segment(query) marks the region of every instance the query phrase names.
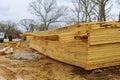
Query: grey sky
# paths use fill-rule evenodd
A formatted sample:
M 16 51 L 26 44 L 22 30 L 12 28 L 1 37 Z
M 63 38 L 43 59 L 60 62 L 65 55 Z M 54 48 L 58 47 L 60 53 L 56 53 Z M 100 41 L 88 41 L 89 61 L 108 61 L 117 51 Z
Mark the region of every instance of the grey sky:
M 30 13 L 29 11 L 28 13 L 28 6 L 31 1 L 34 1 L 32 0 L 0 0 L 0 21 L 12 20 L 13 21 L 19 21 L 20 19 L 27 18 L 34 18 L 36 17 L 31 14 Z M 118 13 L 119 12 L 117 8 L 114 7 L 118 7 L 114 5 L 117 5 L 115 4 L 115 0 L 111 0 L 111 2 L 114 6 L 112 10 L 111 13 Z M 67 5 L 71 5 L 69 4 L 68 4 L 66 0 L 57 0 L 59 4 Z
M 28 13 L 28 8 L 29 2 L 33 1 L 31 0 L 0 0 L 0 21 L 3 20 L 9 20 L 16 21 L 17 20 L 18 22 L 19 19 L 26 18 L 33 18 L 33 17 L 30 13 L 29 11 Z

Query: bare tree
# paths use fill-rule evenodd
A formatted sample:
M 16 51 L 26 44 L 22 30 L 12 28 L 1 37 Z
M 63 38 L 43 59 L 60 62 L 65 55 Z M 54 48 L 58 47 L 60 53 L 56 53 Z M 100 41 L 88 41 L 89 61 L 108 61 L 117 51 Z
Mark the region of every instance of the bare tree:
M 0 22 L 0 32 L 4 32 L 6 35 L 7 36 L 11 35 L 11 36 L 15 35 L 19 35 L 21 32 L 19 28 L 17 27 L 16 23 L 9 21 L 3 21 L 5 22 Z
M 14 30 L 16 26 L 16 24 L 10 21 L 7 21 L 6 23 L 7 27 L 7 31 L 5 32 L 9 33 L 7 34 L 14 33 Z
M 35 31 L 35 26 L 36 28 L 35 24 L 31 24 L 29 25 L 30 29 L 30 33 L 31 32 Z
M 1 21 L 0 26 L 0 32 L 6 32 L 7 28 L 7 25 L 2 23 Z
M 98 14 L 98 21 L 106 21 L 106 7 L 107 3 L 111 0 L 92 0 L 94 4 L 96 4 L 97 5 L 99 9 Z M 111 7 L 110 5 L 109 10 Z M 96 11 L 97 11 L 97 10 L 96 9 Z M 107 12 L 108 12 L 108 11 L 107 10 Z
M 116 2 L 118 5 L 118 9 L 120 9 L 120 0 L 116 0 Z M 119 23 L 120 21 L 120 10 L 117 16 L 119 16 L 118 19 Z
M 33 26 L 35 23 L 36 22 L 32 19 L 22 19 L 20 22 L 20 24 L 23 26 L 21 27 L 27 31 L 25 32 L 28 32 L 32 31 L 33 33 L 34 29 L 34 26 Z M 32 30 L 31 31 L 31 29 L 32 29 Z
M 91 22 L 92 20 L 93 11 L 96 5 L 97 4 L 93 4 L 91 0 L 81 0 L 82 7 L 84 16 L 84 21 L 87 22 Z
M 71 0 L 71 1 L 73 5 L 73 6 L 72 10 L 71 10 L 73 14 L 71 18 L 70 19 L 72 20 L 69 20 L 75 22 L 73 23 L 87 22 L 91 22 L 92 20 L 92 16 L 90 15 L 93 15 L 93 11 L 96 5 L 97 4 L 92 4 L 94 3 L 90 0 Z
M 10 21 L 6 21 L 5 23 L 6 27 L 6 31 L 5 29 L 6 34 L 17 34 L 21 33 L 21 32 L 17 26 L 16 23 Z
M 35 27 L 36 27 L 35 30 L 38 31 L 44 31 L 45 29 L 44 24 L 36 24 Z
M 46 0 L 48 1 L 44 0 L 36 0 L 30 3 L 30 9 L 32 13 L 39 17 L 40 20 L 44 26 L 44 30 L 48 30 L 50 25 L 53 23 L 58 22 L 56 21 L 60 20 L 60 18 L 62 18 L 65 14 L 65 12 L 67 8 L 63 6 L 62 7 L 58 7 L 56 1 L 57 0 Z
M 81 15 L 84 16 L 82 13 L 82 9 L 81 6 L 82 8 L 81 1 L 82 0 L 71 0 L 71 1 L 73 5 L 73 9 L 71 9 L 72 13 L 73 13 L 71 18 L 70 16 L 70 21 L 74 22 L 75 23 L 80 23 L 82 19 Z

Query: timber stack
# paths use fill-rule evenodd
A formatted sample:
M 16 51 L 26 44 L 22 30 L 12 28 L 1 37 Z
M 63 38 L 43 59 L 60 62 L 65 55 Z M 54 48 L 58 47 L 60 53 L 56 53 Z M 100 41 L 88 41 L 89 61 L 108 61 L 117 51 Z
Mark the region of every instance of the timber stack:
M 116 21 L 112 21 L 110 22 L 100 22 L 82 23 L 73 25 L 59 28 L 57 29 L 45 31 L 29 33 L 24 33 L 25 36 L 29 36 L 31 40 L 30 43 L 30 47 L 38 51 L 43 54 L 59 61 L 77 66 L 81 67 L 87 70 L 88 70 L 105 67 L 120 65 L 120 23 Z

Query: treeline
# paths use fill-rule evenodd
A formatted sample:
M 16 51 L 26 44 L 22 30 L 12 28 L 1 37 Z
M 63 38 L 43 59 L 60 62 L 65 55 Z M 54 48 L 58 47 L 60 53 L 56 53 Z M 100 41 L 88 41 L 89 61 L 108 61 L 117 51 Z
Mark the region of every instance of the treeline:
M 21 31 L 16 24 L 17 23 L 14 23 L 10 21 L 5 21 L 7 22 L 0 22 L 0 32 L 6 33 L 5 34 L 4 38 L 18 38 L 20 33 L 23 33 Z
M 30 19 L 21 19 L 19 23 L 21 28 L 25 30 L 26 32 L 41 31 L 47 30 L 53 28 L 64 26 L 76 23 L 87 22 L 97 22 L 111 20 L 115 20 L 116 18 L 116 16 L 112 16 L 114 15 L 110 13 L 110 12 L 114 4 L 120 4 L 120 1 L 118 0 L 114 0 L 117 3 L 112 3 L 113 0 L 69 0 L 65 0 L 65 4 L 60 4 L 63 2 L 59 2 L 63 0 L 35 0 L 30 3 L 29 4 L 29 10 L 33 15 L 37 16 L 37 18 L 36 20 Z M 8 33 L 9 33 L 9 31 L 5 31 Z M 20 31 L 16 29 L 18 32 Z M 12 31 L 12 30 L 13 29 L 9 30 Z M 116 7 L 117 9 L 117 6 Z
M 57 2 L 58 0 L 35 0 L 29 4 L 29 9 L 31 13 L 37 16 L 39 21 L 39 25 L 35 23 L 36 21 L 37 20 L 32 21 L 34 20 L 25 19 L 21 20 L 21 23 L 26 30 L 28 32 L 44 30 L 48 30 L 49 29 L 57 24 L 57 26 L 64 25 L 64 24 L 67 25 L 76 23 L 87 22 L 104 21 L 111 19 L 113 19 L 113 17 L 110 13 L 111 8 L 112 10 L 113 4 L 113 3 L 109 2 L 113 0 L 65 0 L 66 4 L 67 5 L 63 5 L 59 3 L 61 2 Z M 118 0 L 115 1 L 118 3 L 120 2 L 119 0 Z M 114 18 L 115 20 L 115 15 Z M 29 26 L 28 24 L 29 22 Z M 59 0 L 60 1 L 62 0 Z

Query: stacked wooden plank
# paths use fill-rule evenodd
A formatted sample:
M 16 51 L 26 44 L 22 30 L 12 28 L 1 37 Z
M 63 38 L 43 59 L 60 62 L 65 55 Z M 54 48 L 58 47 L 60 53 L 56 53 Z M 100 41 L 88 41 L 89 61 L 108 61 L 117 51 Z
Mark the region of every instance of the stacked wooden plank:
M 33 36 L 33 40 L 30 43 L 30 47 L 50 57 L 63 62 L 77 66 L 81 67 L 87 70 L 104 67 L 119 65 L 120 63 L 120 23 L 116 21 L 112 21 L 114 22 L 101 22 L 83 23 L 77 24 L 60 28 L 54 30 L 42 31 L 40 32 L 26 33 L 23 35 L 29 35 Z

